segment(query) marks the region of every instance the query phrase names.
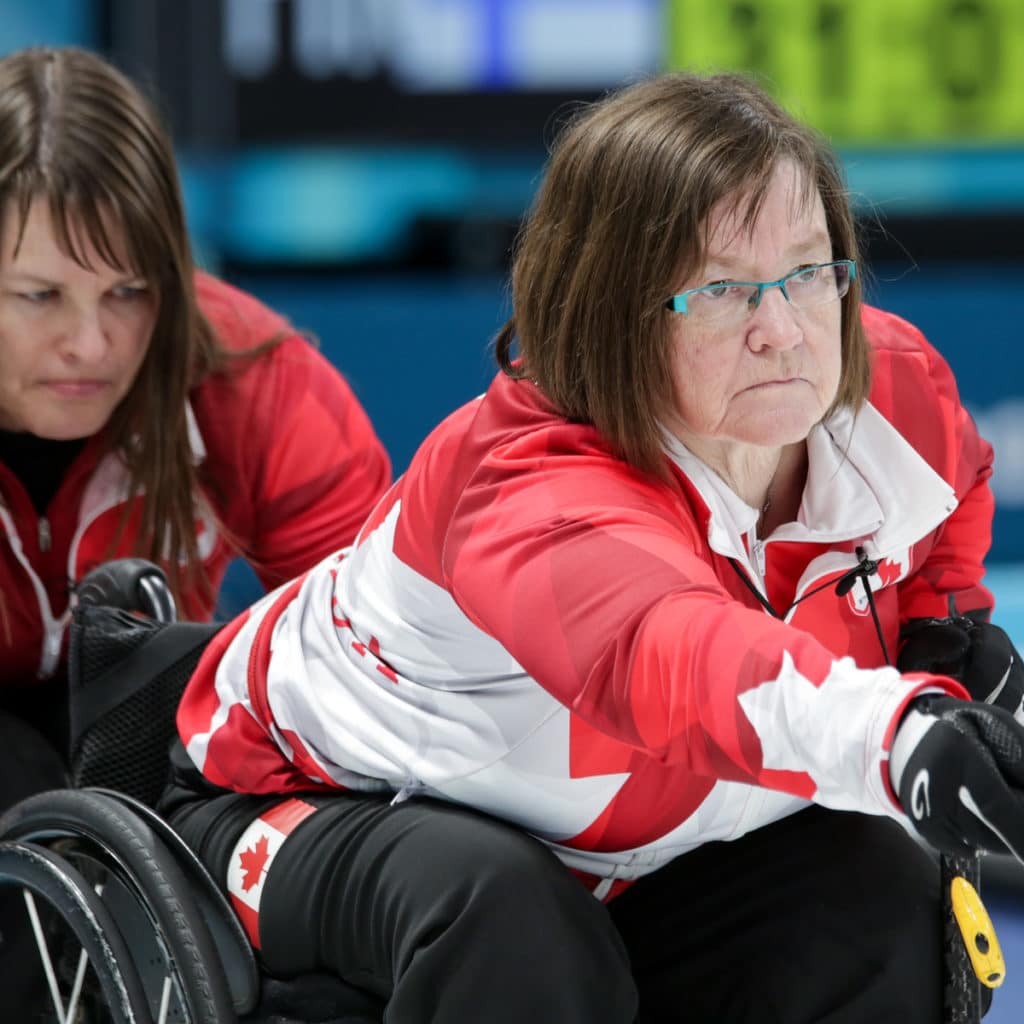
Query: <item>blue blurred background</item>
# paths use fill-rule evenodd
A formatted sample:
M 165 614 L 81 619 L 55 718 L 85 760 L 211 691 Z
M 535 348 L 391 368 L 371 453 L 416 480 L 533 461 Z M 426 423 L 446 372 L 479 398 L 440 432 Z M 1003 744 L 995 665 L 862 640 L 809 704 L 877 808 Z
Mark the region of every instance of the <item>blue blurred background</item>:
M 831 137 L 844 159 L 871 264 L 871 300 L 916 322 L 953 365 L 965 400 L 996 450 L 996 515 L 989 580 L 997 596 L 997 617 L 1024 648 L 1024 362 L 1019 321 L 1024 254 L 1024 5 L 1016 0 L 536 0 L 3 0 L 0 53 L 35 43 L 88 45 L 104 53 L 152 92 L 171 125 L 181 161 L 190 221 L 201 263 L 263 298 L 318 337 L 323 351 L 347 374 L 401 471 L 424 434 L 450 409 L 484 388 L 493 371 L 489 341 L 508 313 L 506 264 L 517 224 L 537 185 L 548 142 L 577 103 L 631 78 L 672 67 L 739 68 L 755 72 L 781 99 Z M 1008 953 L 1009 980 L 988 1021 L 1009 1022 L 1024 1008 L 1024 886 L 993 887 L 995 919 Z M 252 575 L 236 567 L 221 599 L 225 615 L 243 607 L 257 593 Z

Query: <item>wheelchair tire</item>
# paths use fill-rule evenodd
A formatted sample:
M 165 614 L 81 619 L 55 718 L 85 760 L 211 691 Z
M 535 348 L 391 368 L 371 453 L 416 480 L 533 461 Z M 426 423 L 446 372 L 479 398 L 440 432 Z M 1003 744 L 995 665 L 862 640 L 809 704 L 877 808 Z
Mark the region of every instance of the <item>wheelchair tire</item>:
M 165 820 L 159 817 L 153 809 L 129 795 L 98 787 L 90 787 L 86 791 L 104 795 L 127 807 L 151 828 L 174 858 L 189 882 L 189 891 L 196 897 L 196 902 L 216 946 L 237 1013 L 242 1017 L 256 1006 L 260 996 L 261 983 L 255 955 L 247 935 L 226 896 L 197 856 Z
M 92 969 L 94 978 L 104 1002 L 103 1020 L 116 1024 L 145 1024 L 152 1019 L 141 982 L 134 970 L 132 958 L 118 929 L 102 900 L 73 866 L 46 848 L 29 842 L 0 842 L 0 885 L 17 887 L 37 898 L 43 899 L 73 934 Z M 62 1005 L 59 1017 L 63 1018 L 66 1008 Z
M 125 941 L 149 1002 L 151 1019 L 186 1024 L 226 1024 L 237 1019 L 220 957 L 181 869 L 156 835 L 138 816 L 114 798 L 90 791 L 69 789 L 39 793 L 20 802 L 0 818 L 0 840 L 15 840 L 43 845 L 70 862 L 93 883 L 99 875 L 104 883 L 103 901 Z M 164 1008 L 168 993 L 171 999 L 169 1011 Z

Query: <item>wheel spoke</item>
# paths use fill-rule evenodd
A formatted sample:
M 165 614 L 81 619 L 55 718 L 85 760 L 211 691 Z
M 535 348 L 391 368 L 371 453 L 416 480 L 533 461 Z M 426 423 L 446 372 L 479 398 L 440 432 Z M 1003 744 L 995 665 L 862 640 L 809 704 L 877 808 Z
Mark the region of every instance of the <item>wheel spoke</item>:
M 158 1020 L 157 1024 L 166 1024 L 170 1001 L 172 980 L 170 976 L 166 976 L 164 980 L 162 988 Z
M 85 974 L 88 964 L 88 957 L 86 952 L 83 948 L 80 952 L 68 1008 L 66 1020 L 70 1022 L 74 1021 L 83 986 Z
M 55 1010 L 58 1016 L 59 1024 L 67 1024 L 67 1017 L 46 940 L 36 906 L 33 893 L 27 889 L 23 889 L 23 894 L 33 931 Z

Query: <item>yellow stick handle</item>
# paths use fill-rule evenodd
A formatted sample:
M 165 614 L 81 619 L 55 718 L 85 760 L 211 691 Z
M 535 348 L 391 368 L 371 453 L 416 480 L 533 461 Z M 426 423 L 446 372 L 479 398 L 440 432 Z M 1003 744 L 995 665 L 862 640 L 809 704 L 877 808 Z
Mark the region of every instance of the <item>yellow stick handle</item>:
M 979 894 L 970 882 L 958 874 L 950 883 L 951 906 L 975 974 L 981 983 L 989 988 L 999 987 L 1005 979 L 1005 965 L 1000 945 L 993 925 Z

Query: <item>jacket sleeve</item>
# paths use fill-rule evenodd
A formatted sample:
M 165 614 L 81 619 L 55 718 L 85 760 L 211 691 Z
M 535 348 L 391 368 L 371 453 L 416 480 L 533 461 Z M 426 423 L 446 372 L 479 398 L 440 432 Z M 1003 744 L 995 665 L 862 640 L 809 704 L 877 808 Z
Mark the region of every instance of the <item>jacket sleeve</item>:
M 875 380 L 872 398 L 925 459 L 954 489 L 959 505 L 950 517 L 914 551 L 915 570 L 900 584 L 901 619 L 904 623 L 911 619 L 993 609 L 992 595 L 982 584 L 984 561 L 990 548 L 994 501 L 990 486 L 993 461 L 992 447 L 979 435 L 975 423 L 961 401 L 954 376 L 947 362 L 916 328 L 901 319 L 876 312 L 869 331 L 877 338 Z
M 305 340 L 295 335 L 282 342 L 273 352 L 254 400 L 252 416 L 244 443 L 251 446 L 247 456 L 250 464 L 252 520 L 243 553 L 268 590 L 294 577 L 334 551 L 352 544 L 359 528 L 391 481 L 390 461 L 364 409 L 341 374 Z
M 684 506 L 667 507 L 637 479 L 585 478 L 578 460 L 554 457 L 520 475 L 476 482 L 464 495 L 446 543 L 445 568 L 454 597 L 470 618 L 504 645 L 528 673 L 587 724 L 573 736 L 574 759 L 606 758 L 605 770 L 630 763 L 624 747 L 695 774 L 787 791 L 835 808 L 898 814 L 888 783 L 887 754 L 896 722 L 910 698 L 927 686 L 960 694 L 957 684 L 940 676 L 901 676 L 894 668 L 859 669 L 850 658 L 836 658 L 810 635 L 743 604 L 727 594 L 701 550 L 695 523 L 680 522 Z
M 286 319 L 253 296 L 207 274 L 196 273 L 196 288 L 200 307 L 227 358 L 222 369 L 201 380 L 191 397 L 207 452 L 203 468 L 203 482 L 234 547 L 251 564 L 267 590 L 295 577 L 334 551 L 352 543 L 360 525 L 391 481 L 390 461 L 368 417 L 346 380 Z

